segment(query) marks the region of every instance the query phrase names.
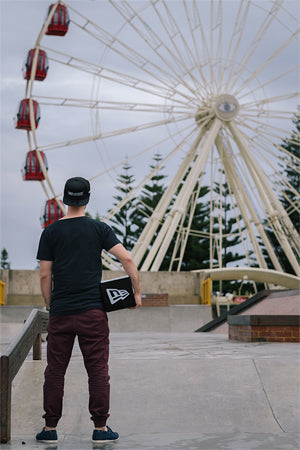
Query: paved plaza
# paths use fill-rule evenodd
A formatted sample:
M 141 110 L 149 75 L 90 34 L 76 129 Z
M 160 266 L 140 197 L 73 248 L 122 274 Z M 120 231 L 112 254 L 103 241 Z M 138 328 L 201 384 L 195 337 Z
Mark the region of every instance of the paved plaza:
M 58 427 L 59 443 L 54 445 L 37 443 L 33 436 L 43 427 L 42 412 L 42 383 L 45 366 L 45 343 L 43 343 L 43 361 L 32 361 L 30 354 L 13 382 L 12 405 L 12 441 L 2 445 L 4 449 L 36 449 L 81 450 L 99 448 L 103 450 L 202 449 L 269 449 L 299 449 L 299 345 L 287 343 L 241 343 L 228 341 L 227 336 L 208 333 L 120 333 L 112 332 L 111 337 L 110 371 L 111 377 L 111 414 L 109 425 L 120 433 L 120 440 L 115 443 L 96 445 L 91 444 L 92 424 L 89 418 L 88 408 L 87 379 L 78 344 L 74 346 L 73 355 L 67 372 L 64 403 L 64 413 Z M 1 343 L 3 348 L 9 335 L 15 333 L 22 324 L 2 323 Z

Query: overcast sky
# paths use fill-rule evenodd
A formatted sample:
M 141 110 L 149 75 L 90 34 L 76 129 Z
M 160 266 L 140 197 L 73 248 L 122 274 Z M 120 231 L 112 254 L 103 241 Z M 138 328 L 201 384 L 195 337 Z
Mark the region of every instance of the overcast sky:
M 26 132 L 22 130 L 15 130 L 13 120 L 20 101 L 25 95 L 25 81 L 22 76 L 22 66 L 28 50 L 34 47 L 35 42 L 47 12 L 49 0 L 0 0 L 1 16 L 1 185 L 0 249 L 7 248 L 12 269 L 34 269 L 37 264 L 35 258 L 38 241 L 41 231 L 40 218 L 46 198 L 39 182 L 23 182 L 21 174 L 21 170 L 28 148 Z M 103 144 L 91 142 L 82 146 L 74 146 L 72 152 L 68 149 L 49 151 L 49 172 L 57 194 L 62 192 L 64 183 L 68 177 L 80 175 L 89 178 L 98 173 L 106 167 L 123 160 L 138 148 L 134 147 L 134 138 L 128 135 L 125 147 L 123 137 L 116 138 L 109 148 L 106 161 L 100 160 L 104 150 Z M 92 127 L 89 112 L 67 108 L 56 109 L 52 106 L 41 106 L 42 116 L 37 132 L 42 146 L 62 140 L 90 135 Z M 67 69 L 50 64 L 49 73 L 45 81 L 34 87 L 39 95 L 67 96 L 90 99 L 100 89 L 97 84 L 93 85 L 93 78 L 82 72 Z M 71 53 L 75 48 L 77 56 L 98 64 L 105 58 L 107 64 L 116 69 L 119 63 L 111 53 L 105 54 L 105 46 L 98 42 L 96 47 L 91 46 L 74 29 L 63 38 L 52 37 L 53 46 L 60 50 L 60 39 L 64 39 L 64 48 Z M 67 2 L 113 34 L 121 27 L 122 19 L 109 7 L 108 2 L 100 0 L 82 0 Z M 92 187 L 97 193 L 91 198 L 90 213 L 104 215 L 111 204 L 114 193 L 114 179 L 102 176 L 100 184 L 92 183 Z M 141 119 L 139 114 L 132 115 L 127 123 L 124 115 L 117 116 L 115 111 L 107 111 L 101 122 L 102 129 L 107 130 L 127 127 L 132 122 L 138 124 Z M 104 99 L 116 100 L 122 97 L 132 99 L 134 94 L 129 88 L 112 89 L 102 81 L 102 90 L 105 94 Z M 153 153 L 141 157 L 136 170 L 140 172 L 151 164 Z M 224 1 L 227 26 L 231 18 L 230 7 L 239 4 L 239 0 Z M 288 0 L 285 5 L 295 17 L 299 14 L 298 1 Z M 273 30 L 273 40 L 269 38 L 262 44 L 271 51 L 273 43 L 277 45 L 278 34 Z M 134 47 L 136 37 L 127 32 L 126 38 L 128 43 Z M 151 131 L 144 131 L 143 140 L 150 139 Z M 147 95 L 140 93 L 139 101 L 148 101 Z M 258 55 L 260 65 L 265 57 L 261 51 Z M 294 73 L 292 80 L 297 91 L 297 78 Z M 172 0 L 171 5 L 175 10 L 176 0 Z M 164 137 L 157 130 L 157 139 Z M 201 0 L 203 4 L 209 4 L 208 0 Z M 149 15 L 147 23 L 153 24 Z M 149 121 L 156 119 L 149 114 Z M 270 1 L 261 2 L 269 6 Z M 251 35 L 251 22 L 248 26 Z M 146 2 L 140 1 L 141 6 Z M 143 53 L 142 42 L 140 49 Z M 136 173 L 137 180 L 140 174 Z

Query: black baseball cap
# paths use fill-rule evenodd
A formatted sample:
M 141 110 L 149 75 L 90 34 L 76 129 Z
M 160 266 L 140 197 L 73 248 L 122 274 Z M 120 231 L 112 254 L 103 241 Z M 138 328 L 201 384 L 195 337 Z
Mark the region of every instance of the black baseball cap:
M 63 203 L 70 206 L 82 206 L 86 205 L 89 201 L 90 195 L 90 185 L 89 181 L 81 177 L 74 177 L 67 180 L 65 184 L 64 192 Z

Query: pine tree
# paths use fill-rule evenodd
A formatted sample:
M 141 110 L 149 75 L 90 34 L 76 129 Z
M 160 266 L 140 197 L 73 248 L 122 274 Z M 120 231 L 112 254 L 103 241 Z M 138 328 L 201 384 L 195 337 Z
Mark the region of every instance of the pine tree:
M 99 223 L 101 220 L 100 216 L 98 212 L 96 212 L 96 217 L 95 215 L 94 220 L 98 221 Z M 86 210 L 85 215 L 86 217 L 93 218 L 91 214 L 87 211 Z
M 134 204 L 135 199 L 130 200 L 132 201 L 126 203 L 111 219 L 112 224 L 110 225 L 127 250 L 131 250 L 137 240 L 134 222 L 135 207 Z M 116 201 L 114 204 L 115 207 L 126 195 L 130 193 L 133 188 L 132 184 L 134 183 L 134 176 L 129 171 L 133 168 L 126 161 L 123 167 L 123 172 L 118 176 L 117 180 L 119 184 L 116 188 L 119 194 L 113 197 Z
M 233 206 L 230 200 L 230 192 L 227 183 L 224 183 L 222 187 L 222 193 L 221 191 L 222 201 L 222 208 L 223 212 L 222 219 L 222 236 L 223 234 L 222 243 L 222 267 L 227 267 L 229 263 L 242 260 L 246 256 L 237 252 L 233 253 L 232 249 L 241 243 L 241 239 L 238 233 L 238 226 L 236 217 L 233 210 Z M 216 183 L 215 192 L 219 194 L 220 192 L 220 187 L 218 183 Z M 239 215 L 238 219 L 240 220 L 241 216 Z
M 215 183 L 214 191 L 219 195 L 219 202 L 222 202 L 222 211 L 223 211 L 221 219 L 222 229 L 222 252 L 221 257 L 222 263 L 222 267 L 227 267 L 233 263 L 243 260 L 246 256 L 237 251 L 233 251 L 235 247 L 241 244 L 241 238 L 239 232 L 237 220 L 241 220 L 241 215 L 239 215 L 237 219 L 234 210 L 235 205 L 232 205 L 230 192 L 226 182 L 222 185 L 221 196 L 220 195 L 220 187 L 219 183 Z M 238 282 L 224 281 L 222 283 L 222 291 L 227 292 L 238 289 L 239 285 Z M 214 231 L 217 231 L 219 224 L 217 226 L 218 219 L 215 217 L 215 222 Z M 214 255 L 216 259 L 218 255 Z
M 281 169 L 281 173 L 298 194 L 297 196 L 287 185 L 283 186 L 279 199 L 289 216 L 296 230 L 299 232 L 300 228 L 300 216 L 297 210 L 291 208 L 291 203 L 299 204 L 300 182 L 300 165 L 298 159 L 300 156 L 300 114 L 295 114 L 293 122 L 296 128 L 292 133 L 290 137 L 283 139 L 281 145 L 279 148 L 282 152 L 280 167 Z M 284 271 L 288 273 L 295 274 L 295 272 L 276 238 L 273 231 L 268 226 L 266 222 L 266 232 L 271 243 Z M 263 253 L 265 254 L 267 263 L 269 268 L 274 269 L 273 265 L 265 249 L 263 247 Z M 280 147 L 284 149 L 288 151 L 290 155 L 286 154 Z
M 163 181 L 167 176 L 159 171 L 155 174 L 143 188 L 139 196 L 136 200 L 135 211 L 132 217 L 135 227 L 136 240 L 138 238 L 148 221 L 160 200 L 166 188 L 163 183 Z M 153 162 L 150 166 L 151 170 L 155 169 L 162 160 L 160 153 L 158 152 L 152 158 Z M 160 227 L 159 227 L 152 240 L 150 244 L 151 246 L 159 231 Z M 141 266 L 146 256 L 146 253 L 140 264 Z
M 296 114 L 293 123 L 296 128 L 289 139 L 284 139 L 281 146 L 290 153 L 290 157 L 284 154 L 283 160 L 285 164 L 283 171 L 284 176 L 290 184 L 298 193 L 298 195 L 286 187 L 282 191 L 280 199 L 285 209 L 289 212 L 291 203 L 299 202 L 300 186 L 300 165 L 299 161 L 300 155 L 300 114 Z M 296 210 L 292 210 L 289 216 L 293 224 L 298 232 L 300 229 L 300 214 Z
M 136 211 L 134 217 L 134 222 L 137 228 L 136 232 L 138 236 L 139 235 L 147 223 L 148 219 L 152 214 L 159 201 L 163 194 L 166 189 L 162 182 L 167 176 L 158 172 L 150 180 L 143 188 L 140 195 L 137 199 L 136 207 Z M 161 155 L 157 152 L 153 157 L 153 162 L 150 166 L 151 170 L 155 169 L 162 159 Z
M 6 249 L 4 248 L 3 247 L 1 254 L 1 269 L 10 269 L 10 263 L 8 259 L 8 253 Z

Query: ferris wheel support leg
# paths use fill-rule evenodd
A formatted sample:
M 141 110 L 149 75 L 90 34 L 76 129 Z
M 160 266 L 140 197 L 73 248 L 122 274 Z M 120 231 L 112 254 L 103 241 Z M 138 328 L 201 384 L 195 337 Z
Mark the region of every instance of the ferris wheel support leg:
M 192 168 L 189 173 L 183 186 L 179 193 L 177 198 L 165 222 L 160 231 L 157 239 L 152 247 L 155 252 L 158 250 L 157 256 L 156 256 L 151 268 L 151 271 L 156 271 L 158 270 L 167 251 L 171 241 L 175 233 L 181 217 L 185 210 L 185 206 L 188 202 L 194 188 L 197 182 L 201 185 L 204 170 L 208 160 L 209 153 L 213 145 L 222 123 L 219 119 L 215 119 L 212 123 L 207 132 L 205 140 L 200 152 Z
M 251 152 L 249 152 L 248 156 L 250 163 L 255 171 L 256 169 L 259 174 L 258 178 L 256 175 L 257 181 L 265 188 L 266 194 L 269 199 L 273 209 L 276 212 L 275 217 L 277 219 L 280 226 L 283 230 L 284 235 L 289 237 L 289 242 L 291 247 L 294 251 L 296 255 L 300 256 L 299 239 L 299 235 L 294 226 L 283 206 L 277 197 L 275 193 L 271 187 L 263 171 L 259 166 L 257 162 Z M 265 183 L 264 183 L 260 180 L 265 180 Z M 239 134 L 242 136 L 242 133 Z
M 140 236 L 132 251 L 132 256 L 137 266 L 141 261 L 156 231 L 160 224 L 167 209 L 175 195 L 179 185 L 195 156 L 199 144 L 204 133 L 204 127 L 198 134 L 191 147 L 180 166 L 175 176 L 165 191 L 153 213 L 149 219 Z M 146 270 L 147 264 L 145 260 L 145 264 L 141 270 Z
M 263 255 L 259 246 L 252 227 L 251 220 L 248 215 L 247 208 L 246 210 L 245 204 L 240 194 L 240 190 L 238 174 L 235 167 L 233 162 L 230 158 L 226 148 L 223 144 L 219 135 L 216 140 L 216 146 L 218 150 L 224 169 L 227 181 L 235 197 L 238 207 L 240 211 L 250 238 L 258 263 L 260 268 L 267 268 L 267 265 L 264 259 Z
M 231 179 L 230 184 L 234 193 L 237 203 L 242 215 L 252 243 L 254 251 L 256 255 L 259 266 L 263 268 L 268 268 L 253 230 L 252 223 L 253 223 L 257 230 L 267 251 L 276 270 L 281 271 L 283 270 L 273 249 L 253 206 L 249 199 L 245 189 L 239 177 L 235 166 L 232 162 L 226 148 L 218 137 L 217 147 L 220 154 L 220 144 L 223 148 L 223 161 L 225 172 L 228 173 L 228 179 Z M 249 219 L 246 208 L 248 209 L 250 215 Z
M 256 186 L 269 216 L 273 222 L 274 228 L 277 232 L 277 237 L 284 252 L 295 272 L 298 276 L 300 274 L 300 270 L 298 262 L 287 238 L 284 230 L 279 220 L 278 216 L 279 210 L 282 214 L 280 203 L 268 182 L 266 175 L 260 167 L 258 162 L 255 159 L 249 146 L 245 142 L 241 133 L 234 123 L 230 122 L 228 126 L 235 140 L 242 155 L 253 180 Z M 285 218 L 286 213 L 284 213 Z
M 169 266 L 169 271 L 172 271 L 172 268 L 175 261 L 179 261 L 178 262 L 176 270 L 178 272 L 180 271 L 183 258 L 189 235 L 196 206 L 198 198 L 199 198 L 200 186 L 198 186 L 191 196 L 190 200 L 190 204 L 187 204 L 185 212 L 182 216 L 178 230 L 176 240 L 173 251 L 171 259 Z M 189 209 L 189 218 L 187 226 L 184 226 L 185 219 L 188 213 Z M 179 255 L 177 258 L 176 256 L 179 251 Z

